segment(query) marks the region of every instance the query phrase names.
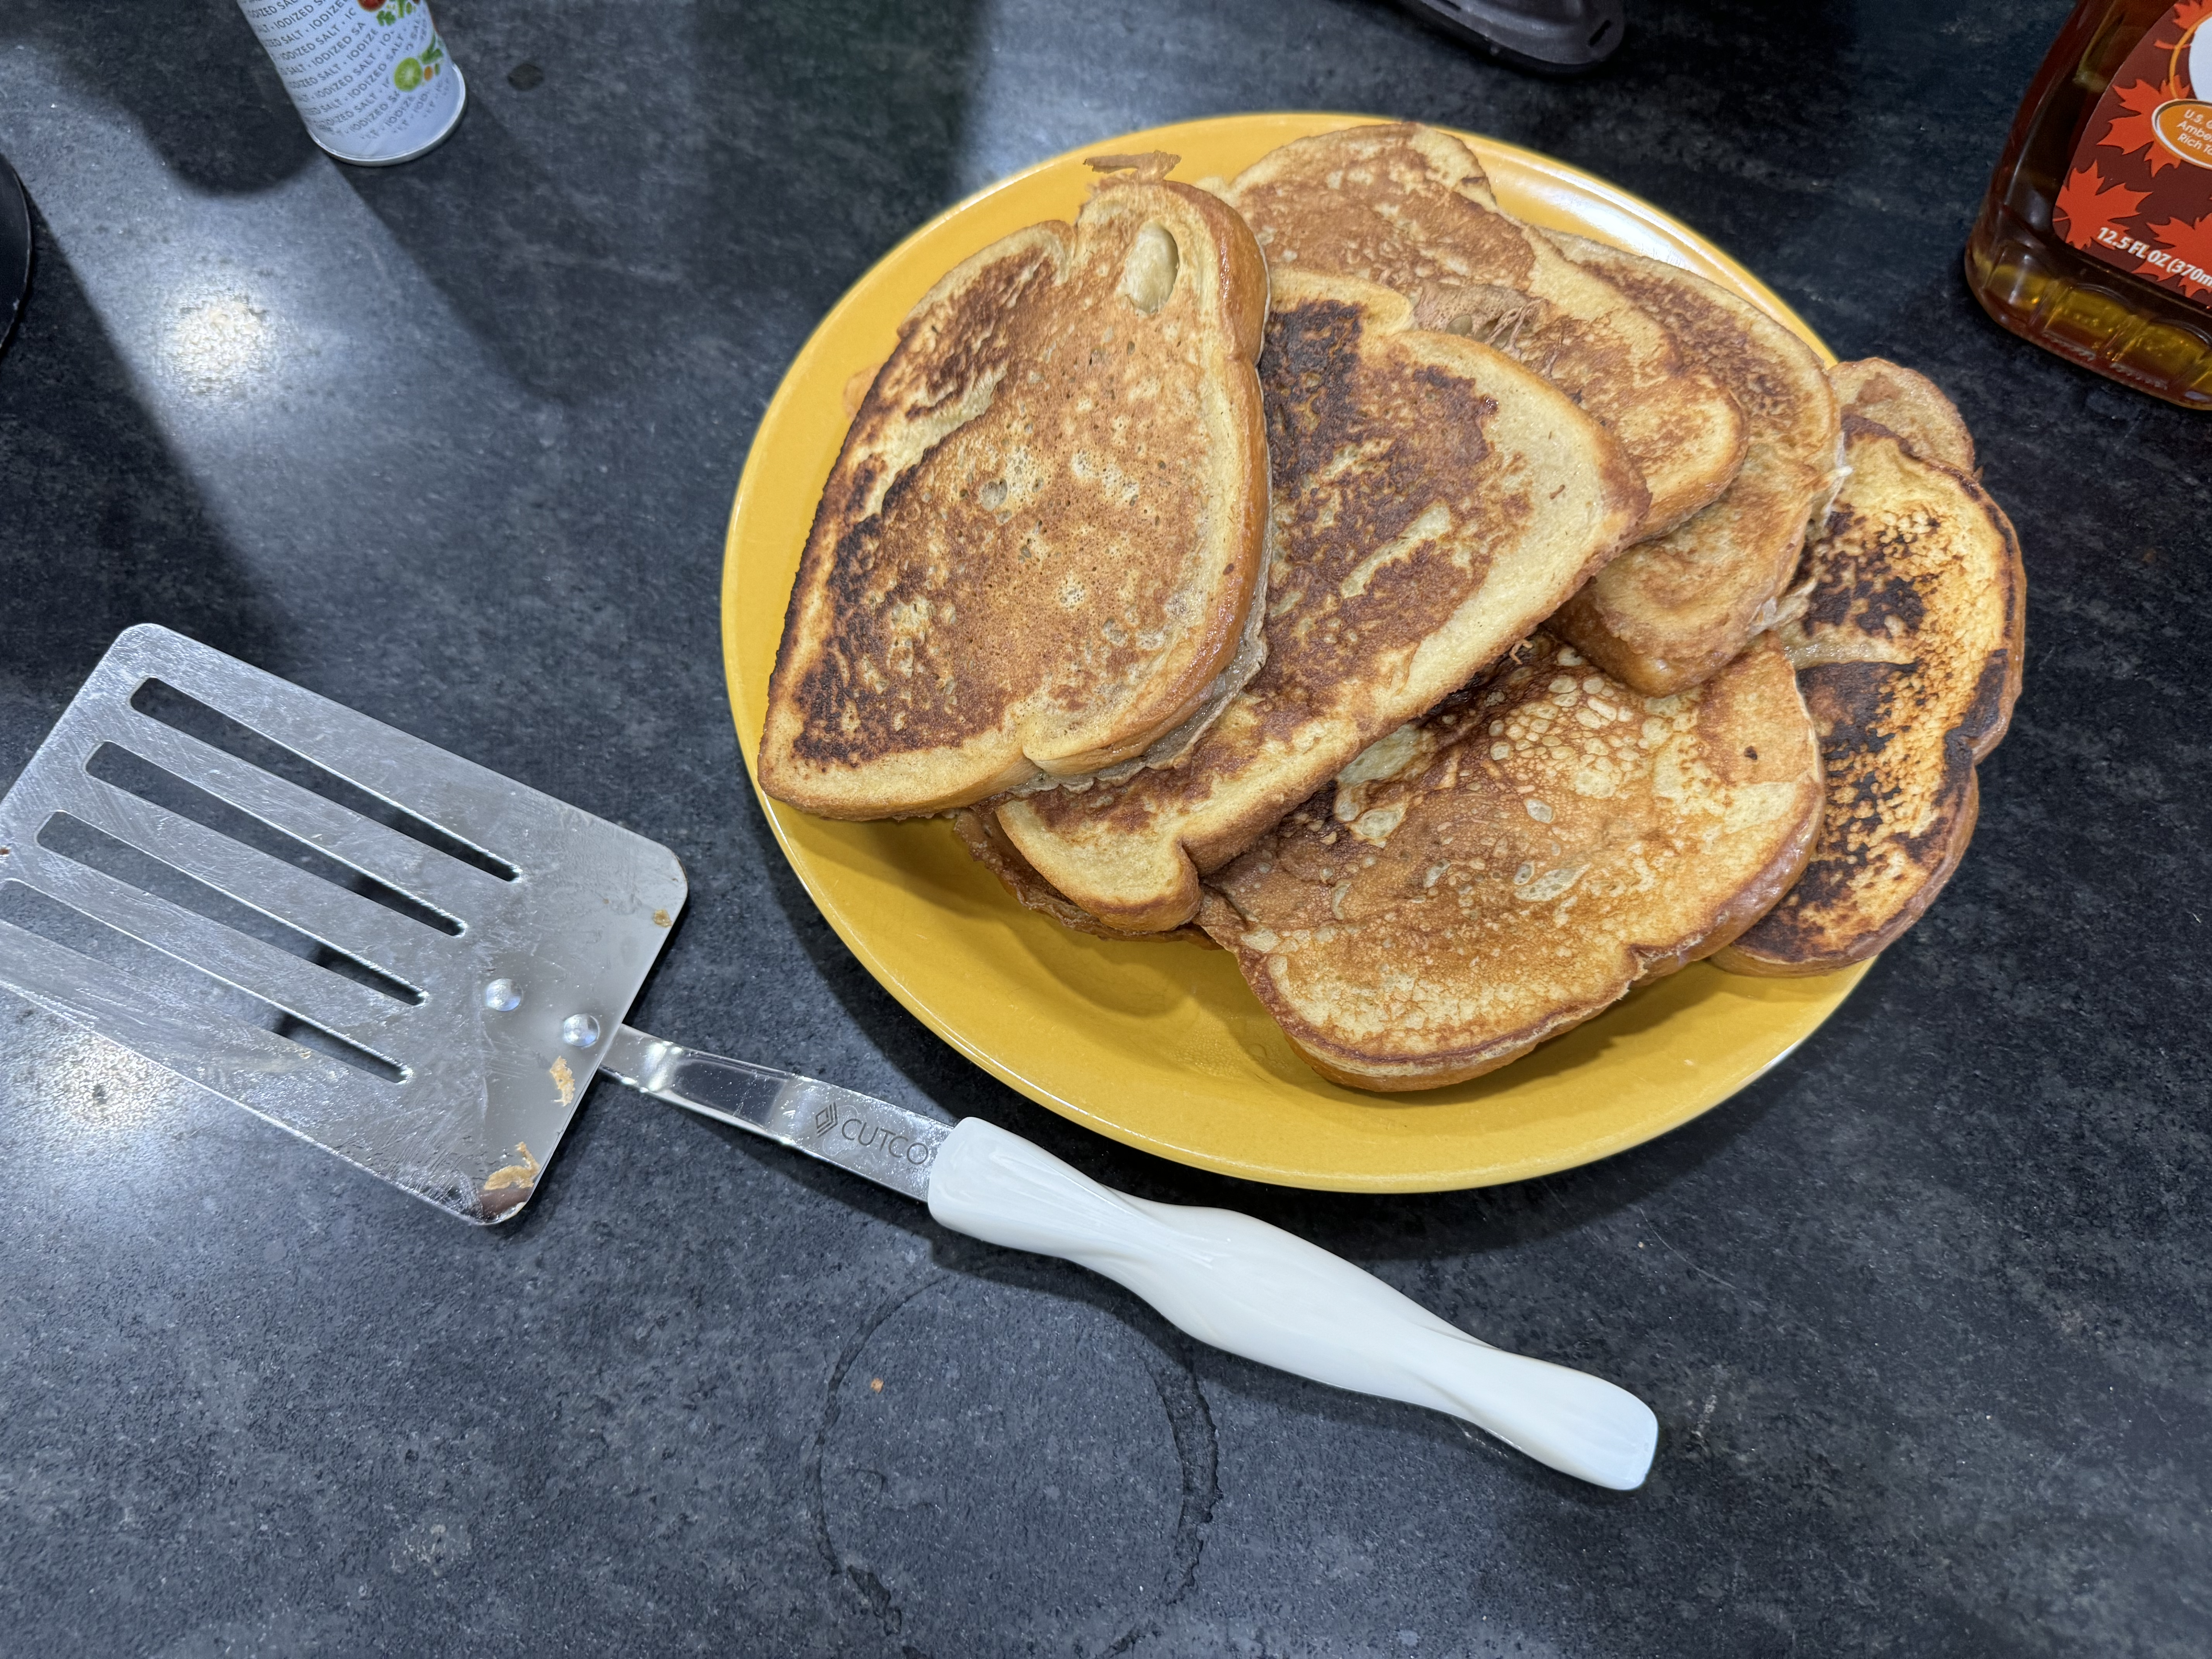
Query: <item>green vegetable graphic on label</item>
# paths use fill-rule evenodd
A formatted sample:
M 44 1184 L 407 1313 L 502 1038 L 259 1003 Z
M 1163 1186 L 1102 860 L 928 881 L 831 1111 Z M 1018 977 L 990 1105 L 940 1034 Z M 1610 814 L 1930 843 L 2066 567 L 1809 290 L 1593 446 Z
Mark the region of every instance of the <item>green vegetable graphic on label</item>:
M 374 10 L 380 25 L 391 25 L 420 9 L 422 0 L 357 0 L 364 10 Z
M 418 57 L 402 58 L 394 67 L 392 76 L 395 86 L 403 92 L 412 91 L 438 75 L 445 56 L 441 39 L 434 32 L 431 39 Z

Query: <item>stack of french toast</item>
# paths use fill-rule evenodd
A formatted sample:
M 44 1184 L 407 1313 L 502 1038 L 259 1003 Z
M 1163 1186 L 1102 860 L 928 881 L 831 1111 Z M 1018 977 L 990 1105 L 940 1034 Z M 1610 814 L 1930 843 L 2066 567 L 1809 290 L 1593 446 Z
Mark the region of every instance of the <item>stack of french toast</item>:
M 1170 181 L 1171 155 L 1109 156 L 1077 221 L 1036 225 L 963 261 L 921 299 L 863 396 L 823 492 L 790 599 L 758 754 L 761 787 L 803 811 L 847 819 L 941 815 L 1024 904 L 1104 938 L 1219 945 L 1298 1050 L 1326 1078 L 1370 1091 L 1431 1088 L 1488 1072 L 1604 1009 L 1637 984 L 1704 957 L 1743 975 L 1817 975 L 1871 957 L 1917 920 L 1957 865 L 1977 817 L 1976 763 L 2002 737 L 2021 681 L 2025 593 L 2014 532 L 1978 482 L 1971 437 L 1932 383 L 1879 359 L 1826 368 L 1802 338 L 1755 306 L 1682 269 L 1510 218 L 1465 143 L 1443 131 L 1397 124 L 1351 128 L 1285 144 L 1231 180 Z

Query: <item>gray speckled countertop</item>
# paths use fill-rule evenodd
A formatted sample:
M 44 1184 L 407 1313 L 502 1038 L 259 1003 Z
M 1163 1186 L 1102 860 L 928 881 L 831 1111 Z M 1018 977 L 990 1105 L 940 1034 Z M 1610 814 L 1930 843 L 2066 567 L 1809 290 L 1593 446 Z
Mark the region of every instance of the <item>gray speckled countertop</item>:
M 861 0 L 854 5 L 439 0 L 474 102 L 450 143 L 394 172 L 345 170 L 315 152 L 229 0 L 12 0 L 0 10 L 0 140 L 37 204 L 36 288 L 0 371 L 0 782 L 10 778 L 117 630 L 158 619 L 673 846 L 694 895 L 639 1016 L 652 1029 L 1019 1130 L 1100 1177 L 1147 1195 L 1241 1206 L 1327 1244 L 1488 1338 L 1614 1377 L 1653 1403 L 1664 1426 L 1650 1482 L 1634 1495 L 1586 1489 L 1425 1413 L 1331 1392 L 1194 1346 L 1103 1280 L 945 1233 L 903 1201 L 602 1085 L 524 1219 L 476 1232 L 66 1027 L 0 1000 L 0 1650 L 30 1655 L 651 1654 L 1477 1656 L 2204 1654 L 2212 1645 L 2212 1240 L 2205 1029 L 2212 426 L 2066 367 L 1987 325 L 1960 284 L 1957 255 L 2008 120 L 2063 3 L 1630 0 L 1631 40 L 1600 76 L 1559 84 L 1487 64 L 1376 0 Z M 914 1023 L 843 951 L 784 868 L 750 796 L 724 700 L 714 614 L 724 517 L 756 416 L 813 321 L 896 238 L 972 187 L 1060 149 L 1170 118 L 1269 106 L 1371 110 L 1460 124 L 1565 156 L 1659 203 L 1741 257 L 1844 355 L 1887 354 L 1931 373 L 1960 403 L 2026 549 L 2032 595 L 2027 696 L 1984 777 L 1981 830 L 1949 892 L 1801 1052 L 1737 1099 L 1663 1139 L 1596 1166 L 1501 1190 L 1389 1200 L 1303 1194 L 1205 1177 L 1090 1137 L 990 1082 Z

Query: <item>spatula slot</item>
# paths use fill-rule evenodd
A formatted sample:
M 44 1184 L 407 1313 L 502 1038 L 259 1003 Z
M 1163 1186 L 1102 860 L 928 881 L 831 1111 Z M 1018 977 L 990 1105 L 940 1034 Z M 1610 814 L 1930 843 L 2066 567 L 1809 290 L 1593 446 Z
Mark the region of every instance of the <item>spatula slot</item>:
M 198 971 L 20 882 L 0 883 L 0 921 L 6 921 L 90 959 L 118 975 L 159 989 L 167 1002 L 186 1005 L 195 1014 L 236 1019 L 250 1024 L 267 1025 L 271 1012 L 265 1004 L 228 984 Z
M 16 880 L 0 881 L 0 920 L 70 951 L 114 975 L 106 994 L 125 1001 L 152 993 L 162 1005 L 204 1022 L 233 1022 L 269 1031 L 313 1054 L 332 1059 L 390 1085 L 405 1081 L 406 1069 L 178 958 L 168 955 Z
M 235 758 L 282 778 L 434 850 L 503 881 L 514 882 L 520 873 L 514 865 L 389 801 L 158 678 L 148 678 L 132 696 L 130 705 L 142 714 L 192 737 Z
M 263 854 L 286 863 L 442 933 L 457 937 L 464 932 L 463 923 L 380 881 L 333 859 L 270 824 L 224 802 L 118 745 L 102 743 L 86 761 L 88 775 Z
M 237 900 L 168 864 L 66 813 L 57 813 L 40 830 L 38 844 L 58 854 L 263 942 L 408 1006 L 420 1006 L 423 993 Z
M 272 1028 L 276 1035 L 313 1053 L 328 1057 L 393 1085 L 404 1082 L 408 1074 L 403 1068 L 313 1024 L 292 1016 L 280 1016 Z

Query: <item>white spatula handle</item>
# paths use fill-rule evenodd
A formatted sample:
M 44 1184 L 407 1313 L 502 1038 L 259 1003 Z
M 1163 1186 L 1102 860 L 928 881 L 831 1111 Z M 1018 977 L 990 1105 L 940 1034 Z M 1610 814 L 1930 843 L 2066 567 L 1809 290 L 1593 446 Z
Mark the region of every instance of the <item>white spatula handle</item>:
M 1123 1285 L 1193 1337 L 1239 1356 L 1333 1386 L 1417 1404 L 1468 1420 L 1552 1468 L 1603 1486 L 1627 1491 L 1642 1484 L 1656 1449 L 1657 1420 L 1644 1402 L 1614 1385 L 1584 1373 L 1492 1348 L 1451 1326 L 1361 1269 L 1281 1230 L 1233 1212 L 1161 1205 L 1109 1190 L 1027 1141 L 975 1118 L 960 1121 L 936 1152 L 927 1200 L 940 1224 L 1000 1245 L 1067 1259 Z

